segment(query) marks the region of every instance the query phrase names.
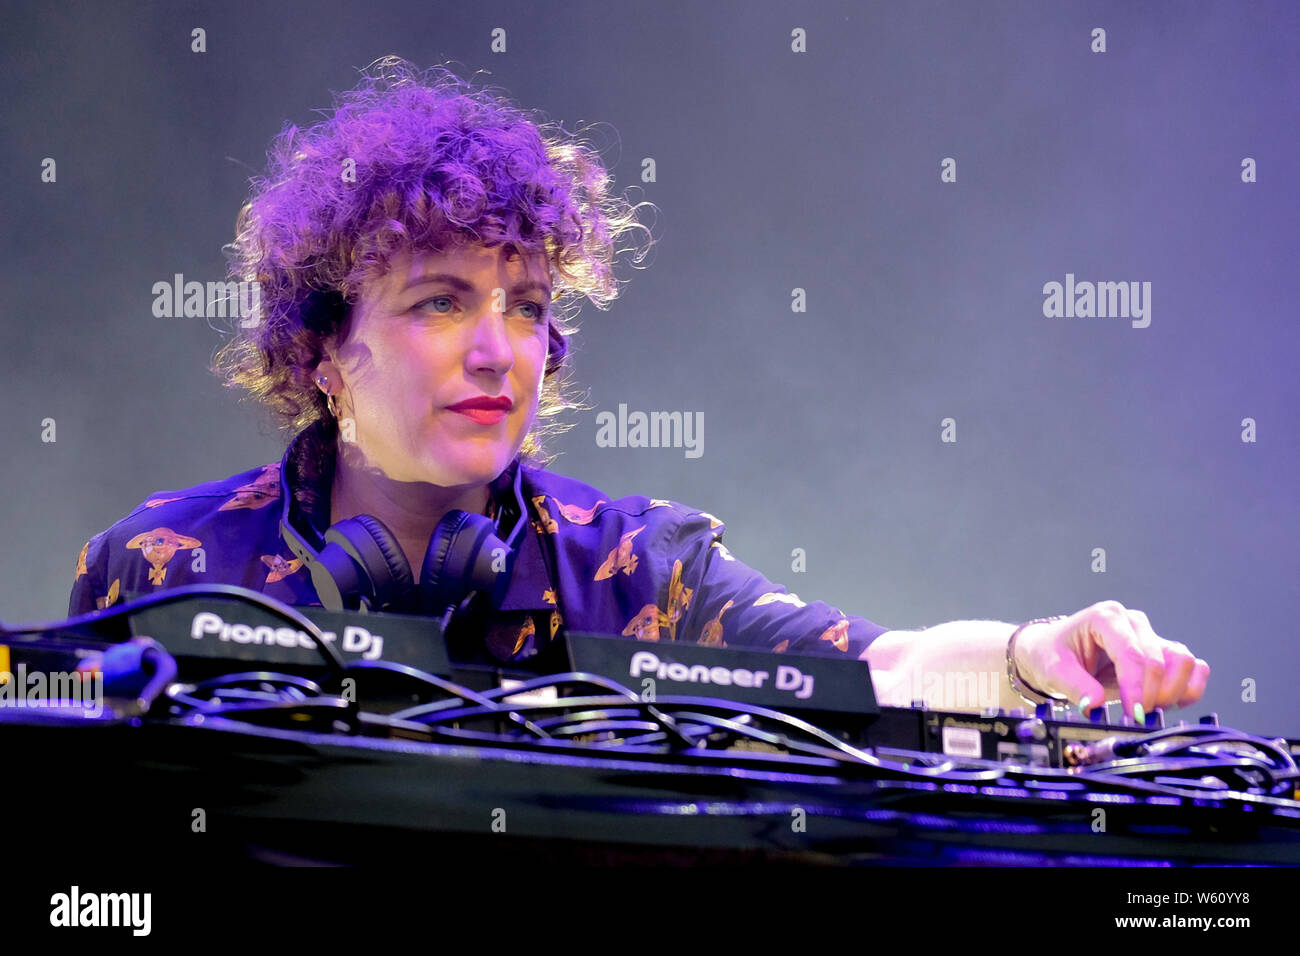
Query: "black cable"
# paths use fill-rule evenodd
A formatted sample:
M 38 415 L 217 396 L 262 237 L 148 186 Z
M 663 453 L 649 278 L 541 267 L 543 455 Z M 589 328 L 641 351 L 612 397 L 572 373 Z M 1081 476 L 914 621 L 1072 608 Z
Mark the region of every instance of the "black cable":
M 307 713 L 333 707 L 342 708 L 352 733 L 359 732 L 362 723 L 360 710 L 356 702 L 342 697 L 324 694 L 316 682 L 297 675 L 266 671 L 256 671 L 222 675 L 202 682 L 186 691 L 174 686 L 167 694 L 172 703 L 190 707 L 194 713 L 203 717 L 222 716 L 235 721 L 241 713 L 246 723 L 254 714 L 264 716 L 282 710 L 287 717 L 286 726 L 292 728 L 293 713 Z M 270 691 L 240 686 L 249 684 L 270 686 Z M 302 691 L 309 691 L 313 696 L 308 698 Z
M 559 687 L 586 684 L 607 689 L 633 700 L 640 700 L 636 692 L 614 680 L 597 674 L 586 672 L 563 672 L 529 679 L 509 688 L 500 687 L 484 692 L 484 696 L 492 698 L 528 692 L 532 690 L 552 686 Z
M 1290 753 L 1269 740 L 1229 729 L 1208 726 L 1167 729 L 1123 742 L 1125 754 L 1132 752 L 1132 756 L 1085 765 L 1081 772 L 1130 776 L 1142 776 L 1162 772 L 1171 780 L 1170 774 L 1193 773 L 1218 779 L 1229 787 L 1251 793 L 1261 790 L 1273 795 L 1287 787 L 1297 774 L 1296 764 Z M 1222 744 L 1239 745 L 1232 749 L 1209 750 L 1205 748 Z M 1243 752 L 1243 745 L 1251 752 Z M 1118 751 L 1119 745 L 1110 748 Z
M 456 683 L 407 665 L 389 661 L 377 660 L 373 661 L 353 661 L 344 670 L 380 669 L 403 674 L 423 681 L 455 697 L 473 701 L 525 728 L 536 736 L 544 738 L 550 735 L 512 710 L 508 712 L 502 710 L 488 697 Z M 431 706 L 443 706 L 445 701 L 409 708 L 391 715 L 395 719 L 409 720 L 412 713 Z
M 772 736 L 762 737 L 747 726 L 743 727 L 745 736 L 754 736 L 767 742 L 808 753 L 843 760 L 846 755 L 857 762 L 904 775 L 954 782 L 987 782 L 999 777 L 1011 776 L 1031 780 L 1052 779 L 1078 781 L 1083 775 L 1069 771 L 1044 768 L 1017 768 L 1002 763 L 980 774 L 956 770 L 960 762 L 942 755 L 929 755 L 938 764 L 923 771 L 915 767 L 873 757 L 792 716 L 731 701 L 701 698 L 681 698 L 697 706 L 704 704 L 732 711 L 741 710 L 810 732 L 812 736 L 831 744 L 832 750 L 822 749 Z M 563 698 L 551 704 L 521 705 L 529 713 L 539 714 L 548 710 L 571 706 L 597 707 L 628 703 L 619 699 L 585 698 Z M 1134 779 L 1128 774 L 1104 774 L 1110 785 L 1123 779 L 1125 789 L 1135 789 L 1148 795 L 1171 794 L 1171 790 Z M 444 720 L 484 716 L 486 712 L 469 707 L 441 715 Z M 658 698 L 657 703 L 665 707 L 677 702 L 677 698 Z M 1223 766 L 1222 761 L 1197 764 L 1198 768 Z M 1158 763 L 1145 769 L 1149 772 L 1165 765 Z M 507 692 L 518 693 L 522 690 L 516 686 Z M 475 739 L 488 739 L 490 735 L 476 735 Z M 1246 761 L 1244 765 L 1258 766 L 1255 761 Z M 534 687 L 545 682 L 533 680 Z M 1100 782 L 1096 777 L 1091 784 Z
M 319 695 L 323 694 L 323 690 L 317 682 L 298 675 L 267 671 L 253 671 L 222 675 L 201 682 L 193 686 L 192 692 L 197 692 L 227 688 L 231 685 L 241 683 L 280 683 Z
M 1212 791 L 1218 796 L 1227 796 L 1232 793 L 1247 797 L 1260 788 L 1259 784 L 1240 777 L 1239 770 L 1243 768 L 1262 772 L 1271 779 L 1270 769 L 1250 757 L 1236 757 L 1232 759 L 1174 758 L 1162 754 L 1150 757 L 1127 758 L 1096 765 L 1087 768 L 1099 776 L 1116 777 L 1140 777 L 1158 774 L 1169 780 L 1176 774 L 1193 774 L 1198 780 L 1208 775 L 1222 780 L 1222 774 L 1230 773 L 1242 780 L 1245 788 L 1234 788 L 1228 783 L 1230 789 Z
M 1171 754 L 1186 750 L 1193 749 L 1203 753 L 1215 753 L 1224 751 L 1202 751 L 1198 749 L 1214 744 L 1225 743 L 1244 744 L 1264 754 L 1273 754 L 1277 759 L 1271 762 L 1293 771 L 1298 769 L 1292 755 L 1272 742 L 1265 739 L 1237 733 L 1229 734 L 1221 733 L 1202 739 L 1197 739 L 1190 742 L 1171 746 L 1160 750 L 1162 754 L 1167 753 Z
M 1269 741 L 1225 729 L 1208 727 L 1168 728 L 1140 738 L 1145 745 L 1180 736 L 1198 739 L 1174 743 L 1163 751 L 1066 770 L 1025 766 L 918 752 L 903 763 L 854 747 L 797 717 L 764 707 L 714 698 L 671 696 L 645 702 L 618 681 L 579 672 L 542 676 L 511 687 L 478 692 L 411 667 L 386 661 L 356 661 L 344 666 L 344 672 L 378 668 L 407 676 L 450 696 L 385 716 L 360 712 L 359 724 L 426 740 L 439 739 L 572 752 L 659 753 L 685 738 L 695 755 L 737 760 L 736 753 L 709 747 L 720 736 L 728 742 L 754 741 L 779 749 L 779 753 L 740 752 L 746 763 L 809 764 L 847 771 L 855 766 L 912 780 L 943 784 L 1076 783 L 1095 793 L 1098 789 L 1150 796 L 1226 800 L 1263 806 L 1296 806 L 1296 801 L 1258 793 L 1260 785 L 1242 774 L 1257 774 L 1276 788 L 1298 775 L 1290 755 Z M 281 695 L 319 694 L 321 688 L 304 678 L 270 672 L 251 672 L 215 678 L 193 689 L 199 694 L 238 690 L 237 684 L 282 681 Z M 178 703 L 199 702 L 201 712 L 217 716 L 290 711 L 311 700 L 243 701 L 212 705 L 174 690 L 169 696 Z M 446 725 L 504 717 L 533 736 L 522 738 Z M 1188 775 L 1230 775 L 1246 792 L 1175 781 Z M 1191 748 L 1217 744 L 1246 744 L 1259 748 L 1260 754 L 1214 751 L 1186 758 L 1173 755 Z M 557 688 L 556 700 L 531 704 L 502 702 L 504 698 L 547 687 Z M 559 688 L 584 685 L 614 692 L 614 696 L 558 696 Z M 609 733 L 616 738 L 582 743 L 569 737 Z M 340 699 L 326 696 L 322 703 L 333 704 Z M 765 730 L 756 720 L 775 727 Z
M 289 700 L 268 702 L 258 701 L 248 701 L 214 704 L 200 711 L 199 716 L 224 716 L 233 719 L 239 719 L 229 715 L 241 713 L 249 714 L 282 711 L 287 714 L 302 713 L 330 708 L 338 708 L 346 716 L 351 716 L 351 702 L 344 698 L 326 696 L 306 702 Z
M 488 702 L 546 687 L 557 687 L 562 687 L 576 685 L 593 685 L 614 691 L 648 710 L 678 742 L 689 748 L 697 746 L 697 741 L 678 726 L 672 718 L 658 710 L 652 702 L 641 701 L 635 692 L 621 684 L 604 676 L 585 672 L 565 672 L 531 679 L 509 688 L 500 687 L 483 692 L 479 696 Z M 455 703 L 445 700 L 422 705 L 400 712 L 399 716 L 408 719 L 434 714 L 453 708 Z M 477 712 L 471 712 L 469 716 L 482 716 Z M 575 698 L 563 698 L 565 702 Z
M 678 704 L 745 713 L 780 724 L 785 724 L 825 743 L 856 761 L 875 768 L 908 774 L 917 772 L 867 753 L 794 716 L 760 706 L 712 698 L 681 696 L 657 697 L 654 703 L 639 701 L 632 695 L 632 701 L 609 697 L 561 698 L 553 703 L 523 704 L 511 705 L 523 712 L 538 714 L 557 709 L 578 706 L 599 708 L 630 704 L 648 710 L 662 710 Z M 461 721 L 490 715 L 494 712 L 490 708 L 476 707 L 463 707 L 435 715 L 438 721 Z M 990 771 L 976 771 L 969 779 L 973 781 L 989 779 Z M 419 716 L 417 707 L 401 716 Z

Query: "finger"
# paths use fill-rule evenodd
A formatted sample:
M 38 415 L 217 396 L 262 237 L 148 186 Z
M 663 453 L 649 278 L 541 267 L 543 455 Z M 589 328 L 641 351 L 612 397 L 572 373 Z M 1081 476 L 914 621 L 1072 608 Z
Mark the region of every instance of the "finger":
M 1143 680 L 1143 694 L 1141 702 L 1144 712 L 1143 717 L 1158 706 L 1159 694 L 1165 676 L 1166 666 L 1162 639 L 1155 634 L 1145 613 L 1135 609 L 1126 609 L 1125 613 L 1138 639 L 1140 649 L 1145 657 Z
M 1198 658 L 1195 662 L 1194 669 L 1185 694 L 1178 702 L 1177 707 L 1185 707 L 1199 700 L 1203 694 L 1210 674 L 1210 668 L 1207 662 Z
M 1178 701 L 1187 693 L 1188 683 L 1193 674 L 1196 663 L 1196 658 L 1185 645 L 1175 642 L 1165 642 L 1162 647 L 1165 664 L 1165 673 L 1159 689 L 1155 706 L 1165 708 L 1176 706 Z
M 1145 709 L 1154 699 L 1163 675 L 1163 656 L 1154 654 L 1146 648 L 1136 632 L 1126 610 L 1117 601 L 1098 604 L 1089 626 L 1113 663 L 1119 688 L 1123 714 L 1134 717 L 1134 705 L 1140 705 Z
M 1143 707 L 1148 712 L 1157 707 L 1166 707 L 1174 703 L 1185 690 L 1185 683 L 1194 666 L 1195 658 L 1185 646 L 1164 640 L 1152 629 L 1148 616 L 1140 610 L 1126 608 L 1126 614 L 1143 648 L 1148 655 L 1159 655 L 1160 665 L 1158 670 L 1149 666 L 1145 674 Z

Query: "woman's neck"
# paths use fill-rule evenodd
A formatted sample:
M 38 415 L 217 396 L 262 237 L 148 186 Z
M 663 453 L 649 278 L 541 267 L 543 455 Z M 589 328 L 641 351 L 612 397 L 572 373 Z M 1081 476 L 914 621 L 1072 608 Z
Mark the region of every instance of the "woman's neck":
M 337 456 L 330 492 L 330 524 L 361 514 L 368 514 L 382 521 L 396 536 L 414 573 L 417 577 L 433 530 L 447 512 L 457 508 L 473 514 L 484 514 L 488 509 L 490 490 L 487 485 L 449 488 L 421 482 L 394 481 L 376 468 L 358 467 L 345 461 L 343 456 Z

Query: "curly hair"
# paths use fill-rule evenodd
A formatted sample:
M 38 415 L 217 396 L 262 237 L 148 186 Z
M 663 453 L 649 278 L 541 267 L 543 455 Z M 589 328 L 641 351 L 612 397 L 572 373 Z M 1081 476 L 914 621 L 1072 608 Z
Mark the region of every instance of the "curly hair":
M 576 136 L 517 107 L 492 87 L 475 85 L 440 65 L 424 71 L 391 54 L 369 64 L 356 88 L 334 96 L 334 113 L 305 131 L 287 122 L 269 148 L 267 176 L 253 178 L 250 196 L 237 215 L 235 242 L 224 246 L 232 280 L 259 283 L 260 311 L 250 328 L 239 327 L 213 357 L 213 370 L 228 387 L 242 388 L 270 411 L 280 427 L 297 434 L 311 427 L 311 449 L 298 470 L 313 478 L 332 468 L 338 428 L 310 374 L 324 356 L 323 345 L 333 335 L 343 333 L 363 283 L 384 273 L 403 248 L 439 251 L 468 239 L 526 254 L 544 253 L 552 281 L 550 345 L 535 424 L 522 443 L 520 460 L 543 467 L 550 461 L 543 441 L 574 426 L 554 419 L 564 411 L 585 408 L 573 399 L 565 362 L 575 314 L 584 296 L 604 311 L 620 292 L 612 270 L 620 236 L 640 229 L 648 241 L 632 262 L 641 263 L 654 240 L 637 218 L 638 205 L 610 193 L 611 177 L 596 152 Z

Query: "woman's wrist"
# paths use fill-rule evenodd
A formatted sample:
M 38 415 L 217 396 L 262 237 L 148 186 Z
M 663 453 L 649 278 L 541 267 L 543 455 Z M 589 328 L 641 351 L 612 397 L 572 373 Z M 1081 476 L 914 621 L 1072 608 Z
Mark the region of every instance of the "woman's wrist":
M 1058 615 L 1050 617 L 1040 618 L 1025 622 L 1016 628 L 1007 642 L 1006 655 L 1007 677 L 1013 691 L 1021 697 L 1035 704 L 1045 703 L 1054 700 L 1064 700 L 1064 696 L 1041 689 L 1041 679 L 1036 675 L 1029 672 L 1025 666 L 1021 640 L 1024 633 L 1037 626 L 1049 624 L 1063 619 L 1069 615 Z

